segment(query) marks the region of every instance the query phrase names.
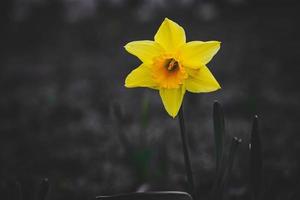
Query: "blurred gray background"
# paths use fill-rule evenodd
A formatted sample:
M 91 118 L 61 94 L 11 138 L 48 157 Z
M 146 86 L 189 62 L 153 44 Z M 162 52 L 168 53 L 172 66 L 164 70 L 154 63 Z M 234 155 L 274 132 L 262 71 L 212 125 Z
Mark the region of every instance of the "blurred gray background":
M 32 199 L 40 178 L 48 177 L 51 185 L 48 199 L 93 199 L 96 195 L 148 190 L 186 190 L 184 167 L 177 119 L 173 120 L 165 112 L 157 92 L 147 89 L 125 89 L 124 79 L 130 71 L 139 65 L 138 59 L 126 53 L 123 47 L 126 43 L 135 40 L 152 39 L 163 19 L 167 17 L 177 22 L 185 28 L 188 40 L 218 40 L 222 42 L 221 50 L 208 65 L 223 88 L 219 91 L 207 94 L 187 94 L 184 100 L 185 113 L 197 190 L 200 199 L 206 199 L 213 184 L 215 163 L 213 143 L 212 105 L 215 99 L 223 104 L 226 119 L 227 137 L 237 136 L 243 139 L 234 168 L 232 177 L 226 191 L 228 199 L 248 199 L 248 147 L 252 116 L 258 113 L 260 120 L 264 163 L 265 199 L 290 199 L 299 190 L 300 164 L 299 156 L 300 148 L 299 66 L 300 62 L 299 47 L 299 18 L 300 2 L 293 0 L 143 0 L 1 0 L 0 65 L 0 190 L 2 197 L 8 197 L 9 183 L 18 180 L 22 185 L 25 200 Z

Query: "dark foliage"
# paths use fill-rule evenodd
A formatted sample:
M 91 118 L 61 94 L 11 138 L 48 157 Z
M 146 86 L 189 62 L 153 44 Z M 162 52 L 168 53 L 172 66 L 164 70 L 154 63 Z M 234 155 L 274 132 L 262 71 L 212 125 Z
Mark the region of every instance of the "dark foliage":
M 150 1 L 122 0 L 118 1 L 98 0 L 35 0 L 29 1 L 1 0 L 1 9 L 0 100 L 0 199 L 19 198 L 21 193 L 24 200 L 37 198 L 41 178 L 48 177 L 51 183 L 46 199 L 93 199 L 96 195 L 151 190 L 176 190 L 187 191 L 184 164 L 177 121 L 169 118 L 164 111 L 158 94 L 147 89 L 128 90 L 124 88 L 124 77 L 140 63 L 124 51 L 123 46 L 129 41 L 145 39 L 151 39 L 162 20 L 167 16 L 185 27 L 188 40 L 222 40 L 221 50 L 208 66 L 222 86 L 222 91 L 206 94 L 187 94 L 185 98 L 185 111 L 188 140 L 194 175 L 196 192 L 199 199 L 207 199 L 213 186 L 216 172 L 215 159 L 219 162 L 217 170 L 221 168 L 221 158 L 230 148 L 230 138 L 237 137 L 243 139 L 235 155 L 235 161 L 224 191 L 227 199 L 247 199 L 251 193 L 248 181 L 252 179 L 253 183 L 263 179 L 263 187 L 253 187 L 253 191 L 262 192 L 265 199 L 299 199 L 300 160 L 298 154 L 300 150 L 298 129 L 300 113 L 298 85 L 299 63 L 299 2 L 292 0 L 269 0 L 255 1 L 245 0 L 203 1 L 164 0 Z M 217 139 L 216 143 L 224 143 L 214 151 L 214 127 L 212 122 L 211 105 L 216 98 L 223 103 L 226 116 L 226 137 Z M 257 113 L 260 117 L 260 140 L 263 145 L 260 158 L 264 161 L 261 169 L 259 162 L 252 159 L 247 144 L 251 143 L 250 118 Z M 249 158 L 255 169 L 259 170 L 263 177 L 249 176 Z M 223 122 L 219 121 L 215 134 Z

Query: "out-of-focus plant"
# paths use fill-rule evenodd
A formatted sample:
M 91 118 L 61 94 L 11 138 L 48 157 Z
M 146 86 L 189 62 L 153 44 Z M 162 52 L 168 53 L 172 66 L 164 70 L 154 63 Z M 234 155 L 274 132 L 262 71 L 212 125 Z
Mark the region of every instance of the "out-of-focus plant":
M 222 200 L 224 195 L 224 189 L 228 181 L 235 158 L 238 145 L 243 141 L 236 137 L 233 138 L 231 144 L 227 160 L 224 152 L 225 142 L 225 121 L 223 111 L 220 103 L 216 102 L 214 103 L 213 110 L 214 133 L 215 143 L 216 168 L 216 176 L 213 187 L 211 193 L 211 200 Z
M 228 188 L 234 162 L 237 156 L 237 150 L 242 141 L 240 138 L 234 137 L 231 140 L 230 148 L 226 148 L 226 138 L 227 136 L 225 128 L 225 121 L 222 107 L 220 103 L 216 101 L 213 107 L 213 121 L 215 144 L 216 170 L 216 174 L 210 197 L 211 200 L 221 200 L 226 199 L 226 189 Z M 263 195 L 262 168 L 262 148 L 259 134 L 258 121 L 258 117 L 255 115 L 252 127 L 251 136 L 251 140 L 249 145 L 250 159 L 249 170 L 250 168 L 249 195 L 251 199 L 256 200 L 262 199 Z M 185 165 L 187 173 L 187 178 L 189 186 L 189 193 L 164 191 L 160 192 L 143 192 L 112 195 L 113 196 L 98 196 L 97 199 L 118 200 L 152 200 L 156 199 L 167 200 L 171 198 L 175 200 L 187 199 L 186 200 L 192 199 L 197 200 L 192 169 L 190 159 L 189 157 L 185 157 Z M 188 151 L 188 145 L 185 136 L 185 127 L 183 115 L 179 113 L 179 119 L 184 148 L 183 147 L 184 154 L 189 156 Z
M 38 190 L 35 195 L 35 199 L 38 200 L 45 200 L 47 196 L 49 189 L 49 182 L 47 178 L 43 178 L 45 179 L 42 179 L 39 185 Z M 22 186 L 20 182 L 16 181 L 11 187 L 10 189 L 11 191 L 9 195 L 9 200 L 23 200 L 24 198 L 22 188 Z
M 213 117 L 215 137 L 216 168 L 216 178 L 215 178 L 210 197 L 211 200 L 223 200 L 226 196 L 226 189 L 228 186 L 234 161 L 236 157 L 238 147 L 241 143 L 242 140 L 236 137 L 233 137 L 228 151 L 226 151 L 226 146 L 225 142 L 226 138 L 225 123 L 224 117 L 221 105 L 215 101 L 213 109 Z M 258 200 L 263 199 L 263 183 L 262 179 L 263 175 L 262 147 L 259 134 L 258 117 L 255 115 L 252 127 L 251 136 L 251 143 L 249 144 L 250 158 L 249 170 L 250 168 L 249 195 L 252 200 Z M 194 181 L 193 176 L 193 172 L 191 169 L 191 163 L 189 159 L 185 163 L 186 167 L 189 186 L 189 189 L 193 189 L 189 193 L 178 191 L 167 191 L 145 192 L 139 192 L 119 194 L 108 196 L 98 196 L 97 199 L 104 200 L 197 200 L 197 196 L 193 196 L 196 192 L 194 187 L 190 188 L 195 183 L 189 181 Z M 49 183 L 47 178 L 41 180 L 38 190 L 35 196 L 37 200 L 45 200 L 49 190 Z M 10 195 L 10 199 L 15 200 L 24 200 L 21 183 L 15 182 L 10 188 L 11 192 Z M 186 131 L 183 118 L 179 116 L 179 120 L 181 124 L 182 132 Z M 142 151 L 138 159 L 144 159 L 144 152 Z M 185 141 L 182 143 L 186 145 L 183 149 L 185 151 L 188 149 L 187 142 Z M 116 114 L 121 114 L 120 110 L 116 106 Z M 132 146 L 129 142 L 127 145 Z M 132 153 L 130 150 L 128 153 Z M 136 164 L 134 161 L 132 164 Z M 290 199 L 296 199 L 292 197 Z

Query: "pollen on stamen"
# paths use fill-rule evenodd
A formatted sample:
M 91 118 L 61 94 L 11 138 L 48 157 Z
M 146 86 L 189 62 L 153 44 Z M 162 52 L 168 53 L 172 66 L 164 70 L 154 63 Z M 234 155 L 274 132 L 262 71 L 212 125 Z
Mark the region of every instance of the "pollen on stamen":
M 170 58 L 170 60 L 167 65 L 168 66 L 166 66 L 168 71 L 171 71 L 176 70 L 179 66 L 178 60 L 177 62 L 176 60 L 172 58 L 171 60 Z

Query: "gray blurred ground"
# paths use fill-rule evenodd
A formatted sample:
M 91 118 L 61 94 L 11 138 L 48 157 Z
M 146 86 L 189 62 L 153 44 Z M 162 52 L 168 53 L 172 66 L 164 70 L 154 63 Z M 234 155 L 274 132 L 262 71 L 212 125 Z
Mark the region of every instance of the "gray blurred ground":
M 228 199 L 247 199 L 247 183 L 248 145 L 252 116 L 257 113 L 260 117 L 263 148 L 266 199 L 288 199 L 299 189 L 300 152 L 299 127 L 299 52 L 299 3 L 293 0 L 281 1 L 217 0 L 213 1 L 177 0 L 153 0 L 149 1 L 127 0 L 27 0 L 2 0 L 1 16 L 0 94 L 0 193 L 6 196 L 7 182 L 17 180 L 23 184 L 25 199 L 32 199 L 33 193 L 40 178 L 49 177 L 51 184 L 49 199 L 90 199 L 97 195 L 134 191 L 143 188 L 151 190 L 186 190 L 182 155 L 177 120 L 172 120 L 165 112 L 157 92 L 146 89 L 127 89 L 123 86 L 126 75 L 140 63 L 137 59 L 125 52 L 123 46 L 132 40 L 152 39 L 164 17 L 168 17 L 185 27 L 188 40 L 218 40 L 222 42 L 221 50 L 208 66 L 222 86 L 222 91 L 206 94 L 187 94 L 184 103 L 198 194 L 203 199 L 207 198 L 214 176 L 214 164 L 212 114 L 212 103 L 217 98 L 224 107 L 229 142 L 231 136 L 238 136 L 245 140 L 239 151 L 232 179 L 227 189 Z

